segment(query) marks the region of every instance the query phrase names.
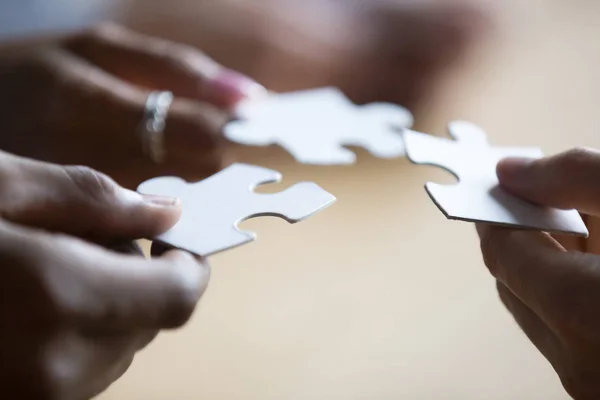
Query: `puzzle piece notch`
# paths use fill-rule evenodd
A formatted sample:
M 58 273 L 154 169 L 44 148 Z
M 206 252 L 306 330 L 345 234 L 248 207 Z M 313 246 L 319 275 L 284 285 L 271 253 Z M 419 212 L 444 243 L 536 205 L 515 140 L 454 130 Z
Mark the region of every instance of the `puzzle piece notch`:
M 234 164 L 201 182 L 190 184 L 181 179 L 172 177 L 162 177 L 148 180 L 137 188 L 140 193 L 148 194 L 178 196 L 182 201 L 183 209 L 181 218 L 173 228 L 155 239 L 171 246 L 189 251 L 200 256 L 206 256 L 248 243 L 257 237 L 254 233 L 239 230 L 237 226 L 242 221 L 261 216 L 277 216 L 291 223 L 298 222 L 330 205 L 335 201 L 335 197 L 313 183 L 307 182 L 298 183 L 281 192 L 272 194 L 255 193 L 251 190 L 263 184 L 281 181 L 281 174 L 275 171 L 260 167 L 243 164 Z
M 224 129 L 225 136 L 232 141 L 248 145 L 266 146 L 275 144 L 282 147 L 301 163 L 317 165 L 347 165 L 356 162 L 356 155 L 342 146 L 354 146 L 363 147 L 375 157 L 390 158 L 405 156 L 405 151 L 401 131 L 413 125 L 413 118 L 409 111 L 399 106 L 385 103 L 374 103 L 363 106 L 358 106 L 349 101 L 340 90 L 332 88 L 324 88 L 298 92 L 273 95 L 265 100 L 243 102 L 239 107 L 237 114 L 241 119 L 230 122 Z
M 541 149 L 533 147 L 491 147 L 488 142 L 486 132 L 470 122 L 456 121 L 449 124 L 448 129 L 451 137 L 456 140 L 426 134 L 406 129 L 404 136 L 408 157 L 411 162 L 418 164 L 436 166 L 445 170 L 451 174 L 459 181 L 465 179 L 487 181 L 498 184 L 495 171 L 497 163 L 502 159 L 508 156 L 514 157 L 537 158 L 544 157 Z
M 425 187 L 428 194 L 446 218 L 474 222 L 480 222 L 582 236 L 588 236 L 587 228 L 576 210 L 562 210 L 540 207 L 513 196 L 501 188 L 496 173 L 496 165 L 502 159 L 509 157 L 538 158 L 544 156 L 540 148 L 489 147 L 484 131 L 469 123 L 456 122 L 449 125 L 451 136 L 458 139 L 457 141 L 412 131 L 405 132 L 405 142 L 409 160 L 414 163 L 438 166 L 454 175 L 459 182 L 455 185 L 442 185 L 428 182 Z
M 348 133 L 347 137 L 340 142 L 343 145 L 348 145 L 359 146 L 364 148 L 375 157 L 386 159 L 400 157 L 405 155 L 405 149 L 404 142 L 402 138 L 402 130 L 411 127 L 413 123 L 413 115 L 404 108 L 392 104 L 384 103 L 372 103 L 364 106 L 359 106 L 351 105 L 358 111 L 349 117 L 355 120 L 352 131 Z
M 488 141 L 486 132 L 482 128 L 468 121 L 453 121 L 448 126 L 449 135 L 457 142 L 461 142 L 461 145 L 473 147 L 491 147 Z

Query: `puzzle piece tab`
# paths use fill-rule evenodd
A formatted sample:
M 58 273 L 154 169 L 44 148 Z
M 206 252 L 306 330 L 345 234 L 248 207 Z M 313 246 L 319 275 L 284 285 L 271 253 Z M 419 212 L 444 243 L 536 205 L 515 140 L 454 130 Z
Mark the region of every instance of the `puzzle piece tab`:
M 253 100 L 241 104 L 237 111 L 238 119 L 227 124 L 224 130 L 225 136 L 230 140 L 241 144 L 263 146 L 277 144 L 284 148 L 298 161 L 305 164 L 324 165 L 342 165 L 355 163 L 356 158 L 355 154 L 342 146 L 346 145 L 363 147 L 376 157 L 389 158 L 404 156 L 405 152 L 401 131 L 412 126 L 413 117 L 406 109 L 392 104 L 376 103 L 364 106 L 358 106 L 350 102 L 341 91 L 333 88 L 324 88 L 297 92 L 272 95 L 264 100 Z
M 261 167 L 243 164 L 234 164 L 201 182 L 190 184 L 181 179 L 172 177 L 159 177 L 142 183 L 138 188 L 139 193 L 147 194 L 173 196 L 180 198 L 183 204 L 183 210 L 179 221 L 173 228 L 155 239 L 177 248 L 183 249 L 200 256 L 206 256 L 242 245 L 255 239 L 255 234 L 238 230 L 237 224 L 250 218 L 261 216 L 275 216 L 283 218 L 291 223 L 299 222 L 335 202 L 335 197 L 313 183 L 307 182 L 298 183 L 279 193 L 271 194 L 254 193 L 252 189 L 262 184 L 281 181 L 281 173 Z
M 408 130 L 404 136 L 408 159 L 414 163 L 438 166 L 453 174 L 459 180 L 457 185 L 426 184 L 426 191 L 439 209 L 450 219 L 487 223 L 583 236 L 589 235 L 587 229 L 579 213 L 574 210 L 562 210 L 540 207 L 513 196 L 501 188 L 496 174 L 497 163 L 502 159 L 510 157 L 542 158 L 543 154 L 540 148 L 492 147 L 488 144 L 486 133 L 478 127 L 468 122 L 458 121 L 449 124 L 449 133 L 454 140 L 442 138 Z

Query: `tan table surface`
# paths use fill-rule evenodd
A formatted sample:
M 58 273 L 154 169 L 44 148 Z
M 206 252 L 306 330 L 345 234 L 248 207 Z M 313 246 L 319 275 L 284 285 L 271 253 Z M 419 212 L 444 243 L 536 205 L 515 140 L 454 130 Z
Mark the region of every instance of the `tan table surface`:
M 245 222 L 242 227 L 259 233 L 259 241 L 212 258 L 212 281 L 192 321 L 183 330 L 161 335 L 153 345 L 139 355 L 131 370 L 100 399 L 225 399 L 230 400 L 257 399 L 567 399 L 552 369 L 524 336 L 498 301 L 493 282 L 481 261 L 474 229 L 470 224 L 446 221 L 427 197 L 422 185 L 427 181 L 452 182 L 452 177 L 437 169 L 410 165 L 406 160 L 378 161 L 361 152 L 357 167 L 316 168 L 296 165 L 282 152 L 246 150 L 238 154 L 240 160 L 268 166 L 284 172 L 285 184 L 313 179 L 339 197 L 336 205 L 303 223 L 291 226 L 280 220 L 266 218 Z M 575 145 L 600 146 L 600 2 L 588 1 L 544 0 L 509 0 L 501 35 L 451 82 L 442 95 L 430 104 L 426 119 L 419 127 L 442 135 L 449 120 L 461 117 L 485 126 L 495 144 L 540 145 L 550 154 Z

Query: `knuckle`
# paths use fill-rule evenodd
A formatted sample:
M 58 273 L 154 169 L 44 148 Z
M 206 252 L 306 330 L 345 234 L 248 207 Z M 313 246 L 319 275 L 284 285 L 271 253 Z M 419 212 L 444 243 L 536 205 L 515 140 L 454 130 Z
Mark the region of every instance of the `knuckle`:
M 557 163 L 559 167 L 567 173 L 574 171 L 579 171 L 583 168 L 587 168 L 593 160 L 598 158 L 599 152 L 587 147 L 575 147 L 563 153 L 557 157 Z
M 183 66 L 187 64 L 193 65 L 199 62 L 205 61 L 205 56 L 201 51 L 194 47 L 189 45 L 177 43 L 169 43 L 166 49 L 166 56 L 174 62 L 179 63 Z
M 87 200 L 91 200 L 95 202 L 101 202 L 113 197 L 117 194 L 118 187 L 112 179 L 105 175 L 91 168 L 84 166 L 70 166 L 64 167 L 64 171 L 70 182 L 79 193 L 82 196 Z

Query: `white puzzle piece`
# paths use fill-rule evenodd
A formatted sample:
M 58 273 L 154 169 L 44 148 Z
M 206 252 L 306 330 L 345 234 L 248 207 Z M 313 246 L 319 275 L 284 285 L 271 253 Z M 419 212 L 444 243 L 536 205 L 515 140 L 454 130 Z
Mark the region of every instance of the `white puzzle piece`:
M 438 166 L 453 174 L 459 180 L 457 185 L 426 184 L 426 191 L 439 209 L 450 219 L 487 223 L 582 236 L 588 236 L 588 231 L 579 213 L 574 210 L 561 210 L 541 207 L 522 200 L 510 194 L 501 188 L 496 174 L 497 163 L 502 159 L 510 157 L 542 158 L 543 154 L 540 148 L 492 147 L 488 144 L 486 133 L 477 126 L 467 122 L 457 121 L 449 124 L 449 133 L 454 140 L 442 138 L 408 130 L 404 135 L 408 158 L 414 163 Z
M 261 167 L 244 164 L 235 164 L 198 183 L 188 183 L 181 179 L 173 177 L 161 177 L 152 179 L 141 184 L 137 191 L 143 194 L 172 196 L 181 199 L 183 210 L 179 221 L 172 229 L 155 239 L 171 246 L 185 250 L 200 256 L 206 256 L 242 245 L 255 239 L 255 234 L 238 230 L 237 224 L 250 218 L 261 216 L 275 216 L 283 218 L 291 223 L 298 222 L 327 207 L 335 201 L 335 197 L 314 183 L 302 182 L 276 194 L 265 194 L 252 192 L 254 188 L 262 184 L 281 181 L 281 173 Z
M 401 134 L 403 130 L 412 126 L 413 117 L 406 109 L 392 104 L 384 103 L 375 103 L 363 106 L 358 106 L 349 101 L 342 92 L 334 88 L 323 88 L 290 93 L 274 94 L 260 100 L 250 100 L 241 103 L 236 112 L 238 119 L 227 124 L 224 129 L 224 134 L 229 140 L 246 145 L 266 146 L 276 144 L 284 148 L 298 161 L 305 164 L 324 165 L 345 165 L 354 163 L 356 159 L 355 154 L 342 146 L 354 146 L 363 147 L 376 157 L 383 158 L 393 158 L 406 155 Z

